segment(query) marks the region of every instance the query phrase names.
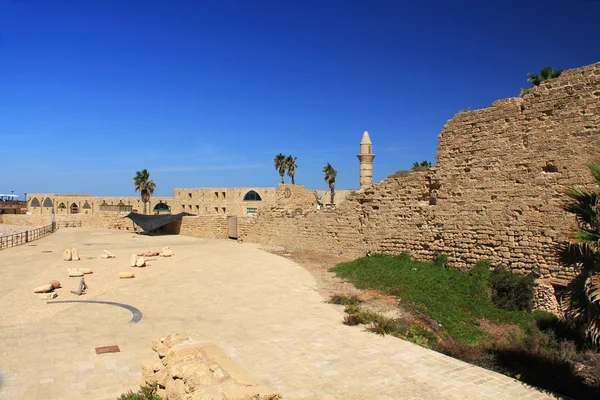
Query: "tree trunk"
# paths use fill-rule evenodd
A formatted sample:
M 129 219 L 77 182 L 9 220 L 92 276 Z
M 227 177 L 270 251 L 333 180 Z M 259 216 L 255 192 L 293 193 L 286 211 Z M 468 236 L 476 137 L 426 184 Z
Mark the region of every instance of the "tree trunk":
M 284 184 L 284 176 L 285 175 L 281 174 L 281 184 Z
M 334 203 L 335 195 L 335 190 L 333 185 L 331 188 L 331 190 L 330 201 L 332 205 L 336 204 Z
M 291 176 L 292 185 L 296 184 L 295 183 L 295 181 L 294 176 Z

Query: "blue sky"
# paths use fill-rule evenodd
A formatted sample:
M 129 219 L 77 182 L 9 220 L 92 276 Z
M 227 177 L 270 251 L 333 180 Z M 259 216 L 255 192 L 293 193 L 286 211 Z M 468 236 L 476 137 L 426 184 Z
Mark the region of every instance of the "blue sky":
M 206 187 L 275 186 L 279 180 L 271 159 L 279 152 L 298 156 L 297 182 L 313 189 L 327 189 L 320 169 L 329 161 L 338 171 L 337 188 L 358 188 L 358 147 L 364 129 L 369 131 L 374 144 L 374 180 L 378 181 L 423 159 L 434 161 L 438 135 L 446 122 L 465 107 L 480 109 L 501 98 L 518 96 L 522 87 L 528 87 L 527 74 L 547 65 L 566 70 L 600 61 L 599 1 L 409 2 L 402 1 L 282 0 L 275 1 L 101 0 L 0 0 L 0 151 L 3 164 L 0 179 L 0 192 L 89 193 L 99 195 L 134 195 L 132 181 L 135 171 L 147 167 L 156 183 L 158 196 L 171 196 L 174 187 Z

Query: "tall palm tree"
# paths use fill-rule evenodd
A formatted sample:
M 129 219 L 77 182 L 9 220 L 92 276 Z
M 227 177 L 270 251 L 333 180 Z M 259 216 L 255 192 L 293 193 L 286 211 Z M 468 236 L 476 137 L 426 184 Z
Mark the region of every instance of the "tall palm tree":
M 323 168 L 322 172 L 324 173 L 324 180 L 326 181 L 329 186 L 331 193 L 330 197 L 330 201 L 332 205 L 334 204 L 335 192 L 335 181 L 337 174 L 338 170 L 333 168 L 330 164 L 331 163 L 327 163 L 327 165 Z
M 534 86 L 538 86 L 544 81 L 559 77 L 563 71 L 562 69 L 555 69 L 548 66 L 541 69 L 539 74 L 535 75 L 531 73 L 528 74 L 528 81 L 532 83 Z
M 562 304 L 567 319 L 575 326 L 581 329 L 587 338 L 595 345 L 600 345 L 600 208 L 600 192 L 587 192 L 574 188 L 567 194 L 570 200 L 563 205 L 563 209 L 575 215 L 577 222 L 578 228 L 574 233 L 571 242 L 558 248 L 561 261 L 565 264 L 576 267 L 579 272 L 578 276 L 571 283 L 568 288 Z M 600 163 L 587 164 L 597 184 L 600 185 Z
M 281 153 L 277 154 L 274 159 L 274 164 L 275 168 L 278 172 L 281 177 L 281 183 L 284 184 L 284 177 L 287 165 L 286 160 L 288 159 Z
M 298 166 L 296 164 L 297 157 L 294 157 L 290 155 L 286 158 L 286 162 L 287 172 L 288 176 L 291 177 L 291 183 L 295 185 L 295 173 Z
M 150 200 L 151 195 L 152 196 L 156 186 L 153 180 L 149 180 L 150 174 L 145 168 L 141 171 L 136 171 L 136 175 L 133 179 L 134 182 L 135 192 L 139 192 L 141 194 L 141 198 L 144 205 L 143 211 L 145 215 L 146 213 L 147 204 Z

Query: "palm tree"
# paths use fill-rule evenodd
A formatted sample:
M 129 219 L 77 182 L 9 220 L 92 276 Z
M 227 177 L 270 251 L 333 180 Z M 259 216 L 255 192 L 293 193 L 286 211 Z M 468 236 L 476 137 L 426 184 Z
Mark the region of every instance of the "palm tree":
M 324 175 L 324 180 L 328 183 L 331 193 L 330 197 L 330 201 L 332 205 L 334 204 L 335 192 L 335 181 L 337 174 L 338 170 L 333 168 L 330 164 L 331 163 L 327 163 L 327 165 L 323 168 L 322 172 L 326 175 Z
M 538 86 L 544 81 L 559 77 L 563 71 L 562 69 L 554 69 L 548 66 L 547 67 L 543 67 L 538 75 L 535 75 L 531 73 L 528 74 L 528 81 L 532 83 L 534 86 Z
M 569 284 L 562 304 L 565 316 L 573 325 L 581 329 L 587 338 L 596 346 L 600 344 L 600 208 L 600 192 L 587 192 L 574 188 L 567 194 L 570 199 L 563 205 L 563 209 L 575 215 L 578 227 L 574 232 L 571 243 L 565 244 L 559 248 L 559 257 L 564 264 L 576 267 L 579 272 L 578 276 Z M 600 163 L 587 164 L 596 182 L 600 186 Z
M 289 177 L 291 177 L 292 184 L 295 184 L 295 173 L 298 166 L 296 164 L 297 157 L 294 157 L 290 155 L 286 159 L 286 166 L 288 171 L 287 173 Z
M 143 211 L 145 215 L 146 213 L 147 204 L 150 200 L 151 195 L 152 196 L 156 186 L 153 180 L 149 180 L 150 174 L 145 168 L 141 171 L 136 171 L 136 175 L 133 179 L 134 182 L 135 192 L 140 192 L 144 207 Z
M 284 184 L 284 177 L 287 165 L 286 162 L 286 156 L 285 156 L 281 153 L 277 154 L 274 159 L 274 164 L 275 168 L 278 172 L 281 177 L 281 183 Z

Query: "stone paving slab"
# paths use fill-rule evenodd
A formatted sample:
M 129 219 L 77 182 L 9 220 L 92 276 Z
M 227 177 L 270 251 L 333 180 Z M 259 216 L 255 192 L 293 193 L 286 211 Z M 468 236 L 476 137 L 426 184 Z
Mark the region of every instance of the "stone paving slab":
M 174 263 L 162 274 L 143 280 L 131 280 L 102 294 L 89 293 L 85 300 L 110 301 L 129 304 L 140 309 L 144 316 L 138 324 L 128 324 L 131 312 L 114 306 L 91 304 L 47 305 L 62 308 L 53 315 L 32 323 L 0 328 L 0 370 L 4 383 L 0 390 L 0 399 L 113 399 L 130 389 L 136 390 L 141 377 L 141 362 L 152 357 L 151 340 L 177 332 L 214 342 L 228 355 L 267 385 L 275 388 L 288 399 L 543 399 L 551 396 L 505 376 L 473 366 L 392 337 L 382 337 L 342 324 L 343 308 L 324 302 L 315 289 L 311 274 L 290 260 L 259 250 L 256 245 L 226 241 L 199 239 L 180 236 L 138 237 L 114 231 L 117 238 L 110 250 L 131 252 L 168 245 L 175 251 Z M 25 276 L 56 262 L 59 252 L 50 257 L 32 252 L 31 248 L 21 246 L 0 252 L 0 296 L 8 296 Z M 90 229 L 77 228 L 58 232 L 38 242 L 55 245 L 57 249 L 87 243 L 86 250 L 101 252 L 107 238 Z M 122 352 L 97 355 L 94 347 L 118 344 Z M 16 268 L 25 259 L 32 263 L 27 270 Z

